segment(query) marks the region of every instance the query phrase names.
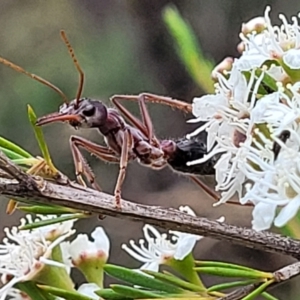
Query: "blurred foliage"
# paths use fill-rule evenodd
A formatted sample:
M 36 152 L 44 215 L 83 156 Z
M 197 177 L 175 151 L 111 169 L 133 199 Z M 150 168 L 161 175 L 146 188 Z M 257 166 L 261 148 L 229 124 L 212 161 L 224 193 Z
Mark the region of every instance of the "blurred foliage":
M 171 6 L 167 6 L 163 12 L 163 17 L 166 24 L 167 25 L 171 35 L 173 36 L 175 41 L 177 50 L 179 57 L 183 62 L 189 73 L 195 82 L 202 88 L 204 92 L 209 93 L 214 93 L 214 86 L 213 82 L 210 77 L 214 66 L 212 62 L 210 61 L 204 56 L 200 46 L 197 41 L 196 37 L 191 27 L 181 16 L 179 12 L 175 7 Z
M 71 98 L 75 97 L 78 83 L 78 74 L 59 35 L 61 28 L 66 31 L 80 64 L 86 75 L 86 82 L 83 95 L 98 98 L 110 105 L 108 99 L 113 94 L 135 94 L 145 91 L 182 98 L 190 102 L 193 97 L 201 95 L 202 91 L 196 83 L 192 81 L 187 71 L 179 60 L 175 48 L 174 39 L 170 36 L 162 19 L 162 12 L 168 3 L 175 5 L 183 18 L 190 23 L 201 46 L 204 56 L 211 57 L 217 63 L 229 54 L 237 54 L 236 49 L 241 22 L 246 21 L 255 16 L 261 15 L 269 1 L 265 0 L 189 1 L 178 0 L 170 1 L 162 0 L 140 1 L 135 0 L 119 1 L 92 0 L 88 1 L 71 0 L 59 1 L 24 0 L 2 0 L 0 4 L 0 55 L 55 84 Z M 0 118 L 0 135 L 19 144 L 34 156 L 40 155 L 26 112 L 27 104 L 31 105 L 39 116 L 55 111 L 62 102 L 61 97 L 47 87 L 0 64 L 0 97 L 1 101 Z M 198 188 L 185 182 L 183 178 L 166 170 L 157 172 L 143 168 L 133 164 L 129 168 L 124 187 L 125 196 L 136 201 L 167 206 L 175 206 L 179 203 L 193 206 L 200 215 L 216 218 L 222 214 L 226 215 L 228 222 L 242 225 L 249 224 L 251 211 L 236 209 L 233 214 L 231 208 L 221 207 L 211 210 L 211 203 L 200 193 Z M 211 257 L 237 261 L 271 269 L 282 266 L 287 260 L 238 247 L 223 245 L 216 251 L 211 241 L 201 243 L 201 255 Z M 68 140 L 74 131 L 65 125 L 59 124 L 45 127 L 44 132 L 54 164 L 72 178 L 74 171 Z M 155 125 L 155 130 L 159 137 L 179 137 L 191 129 L 184 124 L 186 117 L 180 112 L 175 112 L 167 108 L 154 106 L 149 109 Z M 137 225 L 107 218 L 104 223 L 111 232 L 112 242 L 119 244 L 134 236 Z M 119 166 L 105 165 L 91 157 L 91 164 L 105 190 L 113 189 Z M 272 16 L 277 16 L 279 11 L 290 15 L 300 11 L 300 3 L 292 0 L 288 2 L 274 0 L 272 4 Z M 278 298 L 293 299 L 292 292 L 296 285 L 291 282 L 282 288 L 276 290 Z M 79 134 L 101 143 L 99 135 L 81 130 Z M 118 252 L 112 254 L 117 260 L 126 261 L 127 256 Z M 92 221 L 80 228 L 86 232 L 93 226 Z M 7 226 L 13 222 L 11 218 L 2 222 Z M 129 107 L 137 114 L 137 108 L 133 105 Z M 4 208 L 0 219 L 4 220 Z

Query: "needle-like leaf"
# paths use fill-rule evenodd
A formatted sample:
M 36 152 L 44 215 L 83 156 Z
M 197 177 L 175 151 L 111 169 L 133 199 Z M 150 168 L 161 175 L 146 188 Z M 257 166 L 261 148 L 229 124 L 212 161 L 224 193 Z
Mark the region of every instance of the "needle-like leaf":
M 53 172 L 57 173 L 58 171 L 53 164 L 51 159 L 47 144 L 46 143 L 41 127 L 39 127 L 35 125 L 37 120 L 36 114 L 30 105 L 28 105 L 28 114 L 29 120 L 31 124 L 33 127 L 35 135 L 36 138 L 40 149 L 45 160 L 47 164 L 52 170 Z
M 2 137 L 0 137 L 0 147 L 3 148 L 7 149 L 17 154 L 22 157 L 27 158 L 31 158 L 32 156 L 32 155 L 23 149 L 19 146 L 12 142 Z

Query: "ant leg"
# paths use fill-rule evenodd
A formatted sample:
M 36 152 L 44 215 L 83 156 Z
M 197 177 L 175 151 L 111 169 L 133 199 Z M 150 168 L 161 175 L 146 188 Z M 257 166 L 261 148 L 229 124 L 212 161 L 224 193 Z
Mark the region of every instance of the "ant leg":
M 151 119 L 147 108 L 145 102 L 145 98 L 144 94 L 139 94 L 141 95 L 137 96 L 136 95 L 140 110 L 140 111 L 142 118 L 142 122 L 134 116 L 118 101 L 123 100 L 124 100 L 123 96 L 114 96 L 110 99 L 113 103 L 128 120 L 146 136 L 150 140 L 155 140 L 156 144 L 158 144 L 158 141 L 154 138 L 153 131 L 153 127 Z
M 198 178 L 197 177 L 192 175 L 188 175 L 191 180 L 195 182 L 198 186 L 200 186 L 202 190 L 203 190 L 211 197 L 215 200 L 218 201 L 220 200 L 220 196 L 219 194 L 215 192 L 205 184 Z M 242 204 L 238 203 L 240 202 L 235 202 L 230 200 L 225 202 L 228 204 L 241 206 Z M 244 204 L 242 205 L 245 206 L 253 206 L 253 204 L 249 203 Z
M 85 184 L 81 176 L 83 174 L 88 180 L 94 188 L 101 191 L 101 189 L 95 181 L 95 176 L 79 149 L 81 147 L 92 154 L 103 160 L 107 162 L 111 162 L 115 163 L 119 162 L 119 158 L 115 156 L 111 150 L 106 147 L 98 145 L 83 138 L 75 136 L 71 136 L 70 140 L 70 144 L 76 171 L 76 176 L 79 183 L 85 186 Z
M 148 136 L 147 129 L 144 124 L 129 111 L 120 103 L 120 101 L 125 99 L 126 100 L 125 96 L 119 95 L 121 96 L 116 95 L 110 98 L 110 99 L 112 102 L 124 116 L 132 125 L 138 129 L 146 136 Z M 134 97 L 138 98 L 138 96 L 131 96 Z
M 78 183 L 86 187 L 86 185 L 82 177 L 82 174 L 86 175 L 85 176 L 89 181 L 95 189 L 101 191 L 101 190 L 100 186 L 94 186 L 95 177 L 91 169 L 88 165 L 85 159 L 82 155 L 80 151 L 77 147 L 76 145 L 71 143 L 71 149 L 73 157 L 75 168 L 75 172 Z
M 151 140 L 152 140 L 155 145 L 159 145 L 157 138 L 154 136 L 152 122 L 147 108 L 144 102 L 150 102 L 164 104 L 184 111 L 185 112 L 192 112 L 192 105 L 183 101 L 173 99 L 169 97 L 165 97 L 152 94 L 148 93 L 142 93 L 138 96 L 130 95 L 116 95 L 111 98 L 111 100 L 113 103 L 126 118 L 146 136 Z M 137 101 L 139 104 L 141 114 L 143 121 L 142 122 L 130 113 L 120 102 L 121 100 Z
M 140 94 L 139 96 L 135 96 L 137 99 L 139 105 L 140 111 L 142 118 L 142 122 L 130 113 L 120 102 L 120 101 L 125 99 L 126 100 L 125 96 L 114 96 L 110 99 L 113 103 L 128 120 L 137 128 L 141 131 L 142 131 L 145 136 L 156 145 L 159 145 L 158 141 L 154 136 L 153 129 L 153 125 L 147 108 L 145 103 L 146 99 L 145 98 L 145 94 Z
M 77 136 L 71 136 L 71 139 L 74 144 L 76 144 L 77 147 L 81 147 L 102 160 L 109 162 L 111 162 L 118 163 L 120 160 L 112 150 L 105 146 L 102 146 L 88 140 L 84 138 Z
M 149 93 L 141 93 L 143 94 L 140 94 L 144 96 L 146 101 L 153 103 L 157 103 L 162 104 L 181 110 L 186 113 L 191 113 L 192 111 L 192 104 L 188 103 L 185 101 L 181 100 L 177 100 L 170 97 L 161 96 Z
M 141 115 L 142 115 L 143 123 L 145 126 L 147 130 L 148 135 L 147 136 L 149 140 L 149 141 L 153 141 L 156 146 L 160 145 L 157 139 L 154 135 L 153 130 L 153 125 L 148 111 L 147 107 L 145 103 L 145 94 L 140 94 L 138 97 L 138 101 L 140 109 Z
M 117 182 L 116 184 L 114 193 L 115 197 L 115 204 L 117 209 L 121 210 L 121 189 L 125 178 L 127 165 L 128 163 L 128 153 L 130 148 L 132 148 L 133 140 L 133 138 L 131 134 L 128 129 L 125 128 L 124 133 L 124 138 L 122 146 L 120 161 L 120 167 Z
M 189 178 L 193 181 L 205 192 L 212 198 L 217 201 L 221 200 L 220 199 L 220 196 L 214 191 L 210 188 L 198 178 L 197 177 L 192 175 L 188 175 Z
M 192 111 L 192 104 L 186 102 L 182 100 L 177 100 L 170 97 L 167 97 L 153 94 L 149 93 L 142 93 L 138 96 L 134 95 L 114 95 L 111 99 L 111 100 L 119 109 L 118 103 L 120 106 L 119 100 L 139 101 L 139 97 L 144 97 L 145 101 L 147 102 L 163 104 L 183 111 L 187 113 L 193 112 Z M 122 111 L 122 108 L 120 108 L 120 111 Z M 118 102 L 116 105 L 115 101 Z

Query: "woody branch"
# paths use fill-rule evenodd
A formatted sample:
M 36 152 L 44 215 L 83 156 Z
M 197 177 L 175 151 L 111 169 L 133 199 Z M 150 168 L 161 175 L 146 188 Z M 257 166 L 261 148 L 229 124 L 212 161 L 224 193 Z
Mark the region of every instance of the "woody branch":
M 42 204 L 54 204 L 82 210 L 98 214 L 136 221 L 140 221 L 163 228 L 201 235 L 264 251 L 292 256 L 298 260 L 300 257 L 300 241 L 291 238 L 265 231 L 259 232 L 250 229 L 210 220 L 206 218 L 191 216 L 183 213 L 176 209 L 145 205 L 122 200 L 122 209 L 118 210 L 114 204 L 114 197 L 106 193 L 101 192 L 75 184 L 69 185 L 61 185 L 54 182 L 48 181 L 40 177 L 27 174 L 15 165 L 0 151 L 0 193 L 5 196 L 15 198 L 23 202 L 34 202 Z

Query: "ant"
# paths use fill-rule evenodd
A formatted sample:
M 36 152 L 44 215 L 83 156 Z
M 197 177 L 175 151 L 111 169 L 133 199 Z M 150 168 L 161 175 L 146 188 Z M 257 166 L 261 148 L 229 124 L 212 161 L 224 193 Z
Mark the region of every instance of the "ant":
M 120 167 L 118 176 L 114 191 L 116 208 L 121 209 L 121 189 L 125 176 L 127 165 L 129 161 L 137 160 L 142 165 L 155 169 L 161 169 L 168 165 L 176 171 L 187 175 L 211 196 L 218 201 L 219 196 L 198 179 L 195 175 L 214 174 L 213 161 L 192 167 L 185 166 L 187 161 L 199 158 L 206 154 L 206 144 L 196 138 L 189 140 L 185 138 L 177 141 L 169 140 L 160 140 L 155 136 L 152 123 L 146 106 L 146 102 L 158 103 L 182 110 L 186 113 L 192 113 L 192 105 L 183 101 L 147 93 L 143 93 L 137 96 L 129 95 L 115 95 L 110 99 L 116 108 L 111 108 L 106 106 L 99 100 L 81 97 L 84 83 L 84 74 L 77 60 L 73 49 L 64 31 L 62 29 L 61 37 L 68 49 L 79 75 L 79 84 L 75 100 L 69 101 L 66 95 L 58 88 L 41 77 L 31 73 L 3 58 L 0 58 L 1 63 L 40 82 L 49 87 L 61 95 L 64 101 L 57 112 L 46 115 L 38 119 L 36 125 L 40 126 L 59 121 L 68 122 L 73 128 L 97 128 L 104 137 L 106 146 L 99 145 L 81 137 L 72 135 L 69 140 L 75 166 L 76 175 L 78 182 L 85 186 L 82 174 L 96 190 L 101 190 L 95 179 L 94 174 L 80 151 L 82 148 L 104 161 L 114 163 L 119 163 Z M 142 121 L 135 117 L 120 103 L 125 100 L 136 101 L 139 105 Z M 126 122 L 122 115 L 129 121 L 131 125 Z

